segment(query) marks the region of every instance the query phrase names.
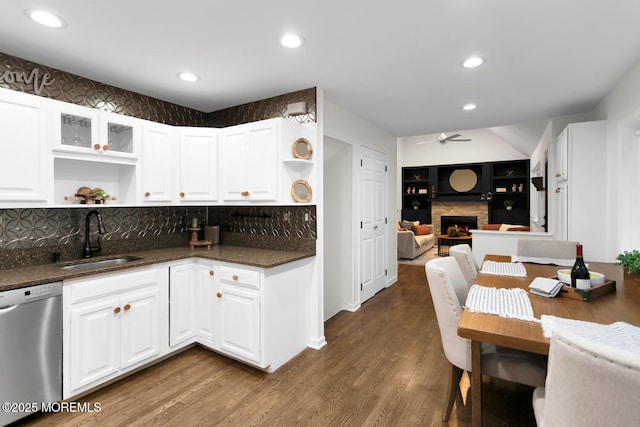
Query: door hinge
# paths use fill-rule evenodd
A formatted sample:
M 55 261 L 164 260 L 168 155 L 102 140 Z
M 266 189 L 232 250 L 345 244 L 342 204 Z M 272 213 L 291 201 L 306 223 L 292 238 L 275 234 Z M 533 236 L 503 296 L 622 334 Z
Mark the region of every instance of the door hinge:
M 387 167 L 387 165 L 385 165 L 385 172 L 388 172 Z
M 363 165 L 363 159 L 361 159 L 360 164 L 361 168 Z
M 361 230 L 363 227 L 363 223 L 361 220 L 360 224 Z
M 363 289 L 363 285 L 361 282 L 360 287 L 361 292 Z
M 385 276 L 389 275 L 388 274 L 387 269 L 385 269 Z
M 385 224 L 387 224 L 387 219 L 385 216 Z

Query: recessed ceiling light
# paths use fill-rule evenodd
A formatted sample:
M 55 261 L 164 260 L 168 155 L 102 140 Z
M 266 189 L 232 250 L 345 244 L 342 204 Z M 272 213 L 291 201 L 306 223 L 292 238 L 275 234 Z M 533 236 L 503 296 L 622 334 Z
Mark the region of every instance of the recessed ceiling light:
M 465 60 L 461 65 L 465 68 L 473 68 L 477 67 L 481 65 L 485 62 L 485 59 L 481 57 L 475 56 L 474 57 L 470 57 Z
M 61 28 L 65 26 L 66 22 L 61 18 L 51 13 L 42 10 L 28 9 L 25 12 L 29 18 L 38 23 L 45 26 L 52 28 Z
M 304 41 L 302 37 L 295 34 L 287 34 L 282 37 L 280 41 L 281 45 L 288 48 L 296 48 L 302 45 Z
M 477 105 L 475 104 L 467 104 L 462 107 L 463 110 L 468 111 L 473 110 L 477 108 Z
M 199 80 L 200 78 L 199 76 L 190 72 L 180 72 L 176 74 L 178 78 L 186 82 L 195 82 Z

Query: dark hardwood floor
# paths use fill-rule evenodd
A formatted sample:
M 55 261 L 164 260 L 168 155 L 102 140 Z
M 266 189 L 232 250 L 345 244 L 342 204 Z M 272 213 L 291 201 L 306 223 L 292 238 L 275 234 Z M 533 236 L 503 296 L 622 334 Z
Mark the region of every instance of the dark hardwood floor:
M 367 301 L 356 313 L 342 312 L 326 322 L 325 333 L 328 343 L 322 350 L 307 349 L 274 373 L 267 374 L 200 347 L 195 347 L 82 398 L 79 402 L 100 403 L 101 412 L 39 414 L 20 424 L 32 426 L 135 426 L 140 425 L 225 426 L 441 426 L 440 418 L 448 372 L 423 266 L 399 265 L 399 282 Z M 485 426 L 535 426 L 531 405 L 531 388 L 485 379 Z M 466 404 L 456 403 L 448 426 L 467 426 L 471 423 L 467 375 L 462 380 Z

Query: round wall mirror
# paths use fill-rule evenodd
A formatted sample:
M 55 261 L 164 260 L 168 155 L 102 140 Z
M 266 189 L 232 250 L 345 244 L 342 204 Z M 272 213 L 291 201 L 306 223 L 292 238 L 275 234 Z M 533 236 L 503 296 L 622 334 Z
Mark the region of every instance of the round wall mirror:
M 307 139 L 303 138 L 298 138 L 293 144 L 292 150 L 295 158 L 302 159 L 309 159 L 312 155 L 312 145 Z
M 452 189 L 458 192 L 468 192 L 472 190 L 476 185 L 478 180 L 477 175 L 473 170 L 469 169 L 457 169 L 450 174 L 449 181 L 450 185 Z
M 311 201 L 312 195 L 312 190 L 310 186 L 307 181 L 303 180 L 298 180 L 292 183 L 291 190 L 291 195 L 295 201 L 301 203 L 305 203 Z

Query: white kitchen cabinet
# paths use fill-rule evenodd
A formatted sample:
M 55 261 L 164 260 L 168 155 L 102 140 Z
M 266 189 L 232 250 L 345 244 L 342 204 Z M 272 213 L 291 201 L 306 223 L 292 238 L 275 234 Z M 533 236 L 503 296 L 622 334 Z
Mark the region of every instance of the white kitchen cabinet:
M 206 204 L 217 201 L 219 197 L 218 138 L 218 130 L 210 128 L 178 128 L 180 142 L 179 146 L 178 189 L 178 201 L 182 204 Z
M 51 203 L 52 162 L 49 148 L 49 113 L 47 100 L 42 98 L 33 96 L 10 90 L 0 88 L 0 157 L 3 161 L 0 170 L 0 208 L 46 206 Z
M 217 284 L 215 280 L 215 269 L 214 265 L 191 262 L 189 263 L 170 267 L 170 308 L 169 317 L 170 325 L 169 329 L 170 347 L 179 348 L 197 341 L 212 348 L 216 348 L 216 328 L 217 322 L 216 315 L 217 305 L 216 296 Z
M 225 128 L 221 131 L 220 152 L 220 160 L 222 195 L 224 201 L 276 201 L 278 196 L 279 163 L 278 139 L 279 123 L 280 119 L 273 119 Z
M 55 156 L 59 157 L 119 163 L 135 163 L 139 155 L 140 135 L 140 121 L 127 116 L 102 111 L 92 108 L 52 100 L 52 118 L 53 151 Z
M 153 268 L 149 267 L 121 273 L 109 273 L 65 281 L 63 288 L 63 397 L 67 398 L 91 388 L 166 354 L 168 337 L 167 318 L 168 296 L 168 268 Z
M 151 122 L 145 122 L 142 127 L 142 135 L 141 140 L 142 150 L 139 172 L 139 190 L 137 194 L 138 203 L 143 205 L 150 204 L 159 204 L 166 205 L 171 204 L 175 192 L 173 172 L 177 166 L 175 162 L 177 141 L 178 141 L 177 133 L 174 127 L 167 125 Z
M 601 121 L 569 124 L 557 139 L 555 148 L 557 169 L 555 195 L 557 224 L 555 230 L 558 239 L 577 241 L 583 244 L 584 256 L 587 261 L 607 262 L 605 234 L 596 228 L 606 223 L 606 121 Z
M 221 266 L 220 271 L 219 312 L 220 350 L 224 353 L 254 363 L 263 368 L 261 328 L 262 320 L 261 313 L 260 272 L 237 267 Z

